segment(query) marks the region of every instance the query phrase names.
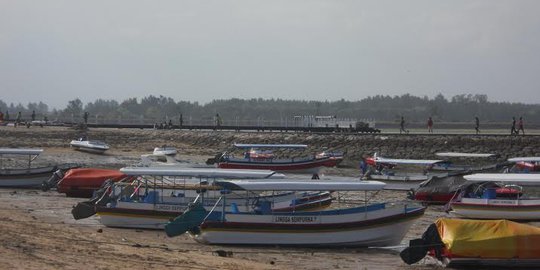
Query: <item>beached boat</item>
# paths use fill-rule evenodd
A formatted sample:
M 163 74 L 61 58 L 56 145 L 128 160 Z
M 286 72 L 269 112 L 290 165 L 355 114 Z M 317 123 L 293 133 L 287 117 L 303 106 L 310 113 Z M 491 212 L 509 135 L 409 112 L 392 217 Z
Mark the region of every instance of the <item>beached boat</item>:
M 256 178 L 265 179 L 275 177 L 282 178 L 281 174 L 269 171 L 228 170 L 224 169 L 140 168 L 124 168 L 120 170 L 133 180 L 112 183 L 104 188 L 109 191 L 95 195 L 100 200 L 94 200 L 93 209 L 100 218 L 100 222 L 106 226 L 115 227 L 154 229 L 163 229 L 168 221 L 183 213 L 184 209 L 198 196 L 204 196 L 207 206 L 211 206 L 221 195 L 219 188 L 212 186 L 211 181 L 215 179 L 233 178 L 238 179 L 249 179 Z M 240 196 L 229 196 L 230 203 L 248 209 L 255 207 L 261 202 L 269 200 L 276 202 L 274 211 L 288 211 L 327 206 L 332 202 L 332 198 L 329 192 L 313 192 L 311 193 L 286 193 L 269 195 L 261 197 L 248 194 Z M 88 203 L 82 203 L 80 207 L 85 208 Z M 74 213 L 74 217 L 78 218 L 80 213 Z
M 516 158 L 512 158 L 508 159 L 508 162 L 515 163 L 513 164 L 515 165 L 508 169 L 508 172 L 513 173 L 532 173 L 540 171 L 540 157 L 514 157 Z
M 379 157 L 376 153 L 371 157 L 364 158 L 363 162 L 369 167 L 364 172 L 364 178 L 381 181 L 419 182 L 426 181 L 434 177 L 438 177 L 439 178 L 448 176 L 448 173 L 431 174 L 427 172 L 427 170 L 437 164 L 445 162 L 442 160 L 434 160 L 412 159 L 399 159 Z M 394 167 L 404 167 L 406 166 L 414 166 L 421 167 L 424 171 L 421 173 L 414 173 L 402 171 L 395 171 Z
M 82 138 L 78 139 L 80 140 L 73 140 L 70 142 L 70 146 L 75 149 L 81 151 L 83 151 L 93 153 L 101 154 L 108 150 L 109 150 L 110 146 L 105 143 L 101 141 L 95 140 L 89 140 Z
M 223 197 L 221 210 L 204 212 L 199 215 L 186 211 L 185 215 L 180 216 L 166 226 L 166 231 L 169 236 L 177 235 L 185 231 L 190 231 L 196 241 L 208 244 L 284 245 L 329 247 L 334 246 L 383 246 L 399 244 L 409 228 L 417 218 L 423 215 L 425 208 L 417 205 L 404 203 L 368 203 L 368 192 L 382 190 L 385 184 L 377 181 L 330 181 L 320 180 L 316 181 L 286 180 L 260 181 L 220 181 L 215 183 L 227 191 L 250 192 L 259 191 L 293 191 L 297 192 L 330 190 L 339 191 L 362 191 L 365 195 L 364 205 L 354 207 L 313 211 L 275 212 L 268 207 L 255 211 L 245 212 L 239 211 L 227 211 L 223 206 L 227 199 Z M 193 210 L 201 211 L 194 206 Z M 197 216 L 202 218 L 196 221 Z
M 72 164 L 65 164 L 50 166 L 36 167 L 32 167 L 32 162 L 44 151 L 41 149 L 7 148 L 0 148 L 0 187 L 10 187 L 33 188 L 39 188 L 44 181 L 48 180 L 52 173 L 59 169 L 67 170 L 72 167 L 76 167 L 78 165 Z M 25 165 L 14 168 L 5 168 L 4 166 L 6 162 L 2 160 L 6 156 L 27 157 L 27 160 L 24 161 Z
M 276 158 L 271 149 L 306 149 L 308 145 L 294 144 L 234 144 L 234 148 L 245 149 L 243 157 L 235 157 L 232 153 L 226 152 L 220 154 L 213 159 L 209 159 L 210 164 L 216 162 L 219 168 L 238 169 L 256 169 L 269 170 L 281 172 L 296 173 L 303 173 L 318 174 L 322 167 L 334 167 L 342 160 L 328 156 L 322 156 L 318 158 L 315 156 L 307 156 L 288 158 Z
M 163 147 L 158 147 L 154 148 L 153 153 L 155 155 L 176 156 L 175 155 L 177 154 L 177 150 L 175 147 L 165 146 L 161 146 Z
M 402 260 L 408 264 L 413 264 L 421 260 L 427 255 L 435 258 L 448 267 L 493 267 L 497 268 L 504 267 L 513 267 L 511 269 L 519 267 L 532 267 L 536 269 L 540 267 L 540 228 L 530 225 L 518 223 L 506 220 L 466 220 L 441 218 L 429 226 L 420 239 L 411 240 L 409 246 L 400 253 Z
M 128 177 L 126 175 L 117 170 L 94 168 L 77 168 L 75 169 L 71 169 L 64 173 L 60 170 L 55 172 L 50 179 L 43 183 L 43 190 L 45 191 L 54 188 L 60 193 L 64 193 L 69 197 L 74 197 L 89 198 L 93 196 L 93 193 L 101 187 L 105 181 L 110 180 L 116 182 Z
M 463 177 L 469 182 L 480 183 L 480 184 L 471 186 L 462 190 L 458 196 L 449 203 L 451 209 L 450 214 L 457 217 L 479 219 L 505 219 L 525 221 L 526 220 L 540 220 L 540 197 L 523 192 L 523 185 L 540 185 L 540 174 L 474 174 Z
M 489 164 L 480 165 L 476 164 L 471 164 L 470 160 L 474 159 L 477 160 L 481 159 L 488 160 L 493 160 L 500 156 L 496 154 L 486 153 L 473 153 L 451 152 L 440 152 L 435 155 L 446 159 L 445 162 L 441 162 L 433 165 L 430 169 L 436 171 L 459 172 L 464 172 L 471 173 L 497 169 L 502 167 L 506 164 L 500 164 L 493 162 Z M 465 159 L 467 161 L 462 161 L 462 164 L 457 164 L 450 161 L 450 159 L 454 161 L 457 159 L 463 160 Z

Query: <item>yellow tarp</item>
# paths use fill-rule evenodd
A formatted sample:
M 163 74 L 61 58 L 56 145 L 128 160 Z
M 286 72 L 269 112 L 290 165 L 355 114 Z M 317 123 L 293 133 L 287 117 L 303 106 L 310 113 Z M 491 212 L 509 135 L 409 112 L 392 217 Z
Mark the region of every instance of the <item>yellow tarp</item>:
M 513 258 L 528 259 L 540 259 L 540 228 L 533 226 L 505 220 L 471 220 L 449 219 L 440 218 L 436 222 L 437 228 L 443 242 L 450 253 L 455 257 L 473 257 L 488 258 L 509 259 Z

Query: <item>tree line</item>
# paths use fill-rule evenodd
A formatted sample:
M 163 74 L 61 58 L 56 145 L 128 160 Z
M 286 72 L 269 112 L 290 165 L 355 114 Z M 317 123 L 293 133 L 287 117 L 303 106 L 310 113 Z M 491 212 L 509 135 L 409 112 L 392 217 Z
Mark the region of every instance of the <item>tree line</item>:
M 435 121 L 456 122 L 470 122 L 476 115 L 484 121 L 501 122 L 508 122 L 512 116 L 518 117 L 522 116 L 530 123 L 537 123 L 540 115 L 540 104 L 530 104 L 489 101 L 487 95 L 460 94 L 447 99 L 442 93 L 432 98 L 404 94 L 400 96 L 378 95 L 372 96 L 356 101 L 350 101 L 343 99 L 335 101 L 316 101 L 254 98 L 250 99 L 217 99 L 205 104 L 187 101 L 176 101 L 170 97 L 150 95 L 142 98 L 128 98 L 122 101 L 99 99 L 85 104 L 79 99 L 70 100 L 64 109 L 52 109 L 43 102 L 23 104 L 8 104 L 0 99 L 0 109 L 4 114 L 9 113 L 12 120 L 19 111 L 27 120 L 33 111 L 39 117 L 47 116 L 49 120 L 60 119 L 73 119 L 79 122 L 87 111 L 91 117 L 102 119 L 149 119 L 156 122 L 165 121 L 169 119 L 178 119 L 211 120 L 218 114 L 226 121 L 252 121 L 260 119 L 277 121 L 303 115 L 335 116 L 339 118 L 370 119 L 377 121 L 398 121 L 403 115 L 409 122 L 424 122 L 430 115 Z

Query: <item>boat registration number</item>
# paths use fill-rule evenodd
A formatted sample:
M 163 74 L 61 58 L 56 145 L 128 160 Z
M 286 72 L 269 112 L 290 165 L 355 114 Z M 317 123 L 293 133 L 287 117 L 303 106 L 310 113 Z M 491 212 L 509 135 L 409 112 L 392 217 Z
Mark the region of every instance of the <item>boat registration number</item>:
M 273 222 L 276 223 L 314 223 L 318 221 L 318 217 L 316 216 L 274 216 L 273 218 Z

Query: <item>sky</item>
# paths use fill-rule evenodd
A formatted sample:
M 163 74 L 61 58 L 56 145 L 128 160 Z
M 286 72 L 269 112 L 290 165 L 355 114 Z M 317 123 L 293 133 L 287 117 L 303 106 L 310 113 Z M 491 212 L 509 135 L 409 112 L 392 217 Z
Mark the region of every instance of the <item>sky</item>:
M 490 101 L 540 103 L 540 15 L 540 0 L 478 0 L 426 1 L 298 0 L 171 0 L 61 1 L 0 0 L 0 100 L 24 104 L 42 101 L 53 107 L 63 108 L 69 100 L 79 98 L 86 103 L 99 98 L 122 100 L 131 97 L 162 95 L 179 100 L 209 102 L 215 99 L 242 98 L 270 98 L 320 100 L 357 100 L 378 94 L 393 95 L 409 94 L 432 97 L 440 93 L 447 97 L 465 93 L 488 95 Z

